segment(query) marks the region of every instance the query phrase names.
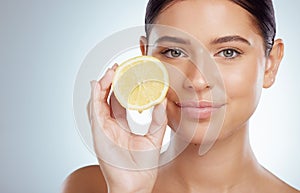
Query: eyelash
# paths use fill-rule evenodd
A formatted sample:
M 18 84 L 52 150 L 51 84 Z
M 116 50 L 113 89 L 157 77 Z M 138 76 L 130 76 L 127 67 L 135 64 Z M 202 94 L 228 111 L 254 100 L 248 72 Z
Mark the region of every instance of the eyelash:
M 174 59 L 176 58 L 187 57 L 187 54 L 184 54 L 186 53 L 182 50 L 178 48 L 168 48 L 160 52 L 161 54 L 168 58 Z M 172 51 L 176 51 L 180 52 L 180 56 L 172 56 Z
M 232 60 L 238 57 L 242 54 L 242 52 L 232 48 L 226 48 L 228 49 L 224 49 L 220 51 L 216 54 L 214 55 L 216 56 L 224 58 L 227 60 Z M 163 55 L 168 58 L 174 59 L 177 58 L 188 57 L 182 49 L 176 48 L 168 48 L 160 52 Z M 234 56 L 228 57 L 223 54 L 227 51 L 231 51 L 233 55 Z M 172 56 L 172 51 L 176 51 L 180 52 L 180 56 Z
M 238 57 L 243 53 L 241 52 L 236 50 L 236 49 L 229 48 L 227 49 L 222 50 L 216 54 L 214 55 L 217 56 L 222 57 L 226 59 L 226 60 L 230 60 L 234 59 Z M 228 57 L 223 54 L 227 51 L 231 51 L 233 55 L 234 56 Z

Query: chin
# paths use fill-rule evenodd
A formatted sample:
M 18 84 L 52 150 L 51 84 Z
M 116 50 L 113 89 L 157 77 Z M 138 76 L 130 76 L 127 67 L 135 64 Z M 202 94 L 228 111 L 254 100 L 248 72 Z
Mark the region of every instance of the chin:
M 207 137 L 208 132 L 207 132 L 210 126 L 209 121 L 207 122 L 200 122 L 196 120 L 190 120 L 184 119 L 184 121 L 179 122 L 179 124 L 169 124 L 169 125 L 176 134 L 176 135 L 180 137 L 181 140 L 183 140 L 188 143 L 199 144 L 200 144 L 206 140 L 206 135 Z

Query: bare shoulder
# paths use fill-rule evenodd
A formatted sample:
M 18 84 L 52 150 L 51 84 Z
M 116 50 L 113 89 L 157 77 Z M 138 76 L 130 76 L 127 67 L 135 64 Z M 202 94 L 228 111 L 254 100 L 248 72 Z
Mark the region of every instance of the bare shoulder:
M 300 193 L 300 191 L 294 188 L 267 170 L 264 171 L 266 171 L 266 175 L 264 177 L 261 181 L 261 182 L 263 186 L 262 186 L 264 190 L 261 192 L 265 192 L 282 193 Z
M 278 184 L 274 184 L 274 186 L 269 188 L 269 190 L 272 190 L 272 192 L 277 193 L 277 192 L 280 193 L 300 193 L 300 191 L 296 189 L 282 181 L 280 181 L 282 182 Z
M 107 191 L 106 183 L 103 175 L 100 169 L 99 165 L 90 165 L 92 166 L 88 166 L 81 168 L 80 168 L 71 173 L 65 180 L 62 186 L 62 193 L 87 193 L 85 192 L 94 193 L 106 193 Z
M 283 188 L 282 186 L 283 192 L 288 193 L 300 193 L 300 191 L 289 185 L 284 182 L 282 182 L 283 186 L 282 184 Z

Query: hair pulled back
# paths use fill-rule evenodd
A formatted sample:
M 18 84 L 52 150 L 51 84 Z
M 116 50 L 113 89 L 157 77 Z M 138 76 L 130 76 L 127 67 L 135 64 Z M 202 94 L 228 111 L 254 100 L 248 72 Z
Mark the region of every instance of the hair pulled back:
M 276 25 L 273 5 L 272 0 L 228 0 L 238 5 L 250 13 L 252 16 L 261 33 L 264 43 L 266 55 L 269 55 L 270 52 L 274 43 L 274 39 L 276 34 Z M 162 12 L 170 6 L 179 1 L 184 1 L 182 0 L 149 0 L 147 5 L 145 19 L 145 30 L 148 37 L 150 29 L 148 24 L 153 24 L 158 16 Z

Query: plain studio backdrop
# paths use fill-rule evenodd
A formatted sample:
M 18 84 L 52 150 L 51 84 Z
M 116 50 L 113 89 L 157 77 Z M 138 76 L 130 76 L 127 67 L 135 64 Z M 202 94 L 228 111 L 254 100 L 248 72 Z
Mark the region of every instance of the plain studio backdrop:
M 83 60 L 90 50 L 99 42 L 113 33 L 129 27 L 143 25 L 146 0 L 115 0 L 105 1 L 37 0 L 0 0 L 0 86 L 1 90 L 0 101 L 0 193 L 50 193 L 59 192 L 62 182 L 72 171 L 83 166 L 97 163 L 96 158 L 87 150 L 76 129 L 73 115 L 72 102 L 72 97 L 75 78 Z M 262 99 L 256 113 L 251 122 L 251 143 L 259 161 L 268 169 L 288 183 L 299 189 L 300 185 L 300 123 L 299 119 L 300 97 L 299 55 L 300 33 L 300 0 L 275 0 L 278 28 L 278 37 L 283 38 L 286 44 L 286 52 L 275 84 L 272 88 L 263 91 Z

